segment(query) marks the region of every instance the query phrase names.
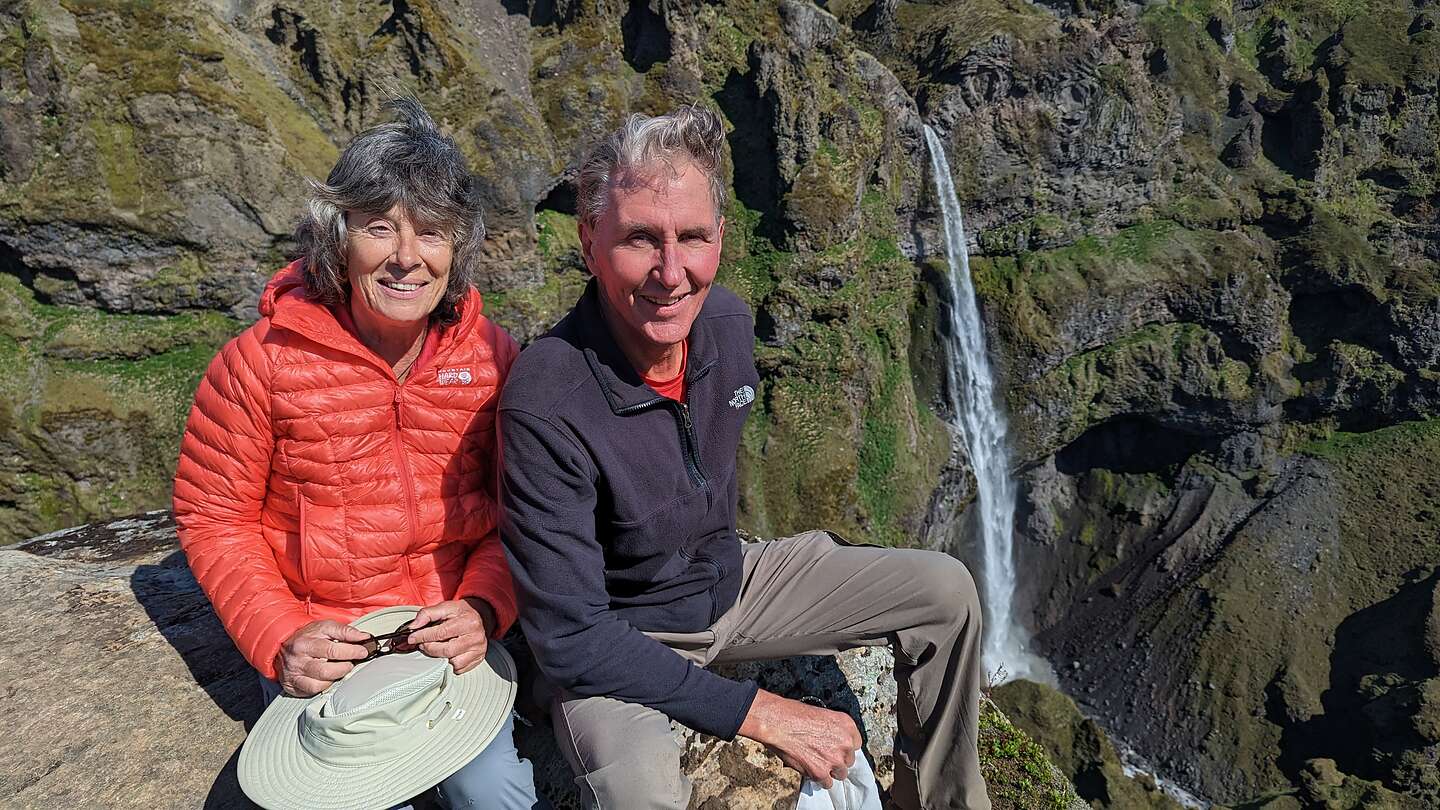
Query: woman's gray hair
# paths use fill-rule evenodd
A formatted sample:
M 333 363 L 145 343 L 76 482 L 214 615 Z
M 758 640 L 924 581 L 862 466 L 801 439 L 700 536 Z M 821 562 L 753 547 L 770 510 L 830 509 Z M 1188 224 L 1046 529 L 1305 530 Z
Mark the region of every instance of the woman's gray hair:
M 634 114 L 591 153 L 579 171 L 577 207 L 581 222 L 592 224 L 604 213 L 608 200 L 608 193 L 613 184 L 626 182 L 626 174 L 633 180 L 647 181 L 657 169 L 668 170 L 673 177 L 685 162 L 701 170 L 708 180 L 717 219 L 725 209 L 727 198 L 726 184 L 720 175 L 725 141 L 724 127 L 718 115 L 704 108 L 688 105 L 667 114 L 656 116 Z
M 402 96 L 385 103 L 384 108 L 392 113 L 393 120 L 364 131 L 347 145 L 324 183 L 314 182 L 308 213 L 297 229 L 304 284 L 311 297 L 329 305 L 345 302 L 349 294 L 346 275 L 347 212 L 385 213 L 398 205 L 416 225 L 440 228 L 452 236 L 453 256 L 446 292 L 430 316 L 433 323 L 450 324 L 459 320 L 459 307 L 475 278 L 485 231 L 479 187 L 454 140 L 442 134 L 417 99 Z

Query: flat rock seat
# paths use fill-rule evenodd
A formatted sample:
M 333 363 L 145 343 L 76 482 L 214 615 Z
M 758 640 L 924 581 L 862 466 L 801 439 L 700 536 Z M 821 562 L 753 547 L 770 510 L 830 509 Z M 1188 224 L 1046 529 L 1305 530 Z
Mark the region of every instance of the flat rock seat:
M 0 738 L 0 792 L 9 807 L 107 806 L 249 808 L 235 778 L 235 762 L 247 728 L 261 712 L 255 674 L 236 651 L 187 568 L 168 512 L 157 511 L 121 520 L 63 530 L 0 550 L 0 685 L 0 708 L 12 728 Z M 861 716 L 880 780 L 888 785 L 895 695 L 891 656 L 886 649 L 867 649 L 832 658 L 802 657 L 737 668 L 733 674 L 757 678 L 767 688 L 788 695 L 811 695 Z M 772 807 L 798 792 L 799 778 L 757 744 L 743 740 L 727 743 L 677 727 L 685 746 L 684 764 L 695 785 L 692 808 Z M 577 806 L 570 775 L 546 723 L 520 732 L 519 748 L 534 761 L 541 790 L 560 808 Z

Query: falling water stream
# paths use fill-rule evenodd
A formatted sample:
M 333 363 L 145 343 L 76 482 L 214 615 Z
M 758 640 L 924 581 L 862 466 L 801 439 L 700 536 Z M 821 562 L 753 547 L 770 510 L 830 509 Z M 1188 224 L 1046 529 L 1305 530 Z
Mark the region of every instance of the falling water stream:
M 940 139 L 928 125 L 924 129 L 944 221 L 951 297 L 947 376 L 951 410 L 977 479 L 978 523 L 982 552 L 980 575 L 985 622 L 982 656 L 987 672 L 1003 671 L 1003 679 L 1026 678 L 1054 683 L 1048 663 L 1029 651 L 1027 635 L 1014 619 L 1013 606 L 1016 576 L 1012 544 L 1016 496 L 1008 455 L 1006 418 L 999 404 L 970 273 L 968 251 L 958 199 Z
M 1058 682 L 1047 661 L 1030 651 L 1028 633 L 1015 621 L 1013 603 L 1016 578 L 1012 541 L 1016 500 L 1015 483 L 1010 473 L 1006 420 L 997 397 L 969 267 L 968 249 L 958 200 L 945 154 L 937 134 L 927 125 L 924 130 L 944 220 L 951 300 L 947 376 L 952 413 L 977 479 L 978 525 L 982 543 L 981 578 L 983 606 L 986 612 L 982 657 L 987 672 L 1001 671 L 1003 680 L 1022 678 L 1054 685 Z M 1145 773 L 1155 777 L 1162 791 L 1186 807 L 1199 808 L 1207 805 L 1175 784 L 1155 776 L 1141 756 L 1116 739 L 1124 754 L 1126 775 Z

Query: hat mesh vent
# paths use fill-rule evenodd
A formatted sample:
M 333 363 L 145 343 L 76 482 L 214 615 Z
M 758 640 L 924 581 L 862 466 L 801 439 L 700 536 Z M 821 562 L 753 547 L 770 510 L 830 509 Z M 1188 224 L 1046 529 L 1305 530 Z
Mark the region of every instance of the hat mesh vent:
M 414 677 L 388 686 L 376 692 L 358 705 L 343 707 L 342 714 L 370 711 L 378 706 L 406 700 L 432 687 L 443 675 L 443 669 L 436 669 L 425 677 Z

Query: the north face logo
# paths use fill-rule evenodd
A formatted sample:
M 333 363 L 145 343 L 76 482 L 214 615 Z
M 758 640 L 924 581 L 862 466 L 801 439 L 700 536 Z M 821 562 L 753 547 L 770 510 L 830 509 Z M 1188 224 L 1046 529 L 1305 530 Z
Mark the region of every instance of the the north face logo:
M 746 385 L 736 390 L 732 398 L 728 403 L 730 407 L 738 409 L 753 402 L 755 398 L 755 394 L 754 389 L 750 386 Z
M 470 385 L 473 381 L 473 376 L 470 368 L 449 368 L 443 369 L 438 372 L 438 384 L 443 386 L 464 385 Z

